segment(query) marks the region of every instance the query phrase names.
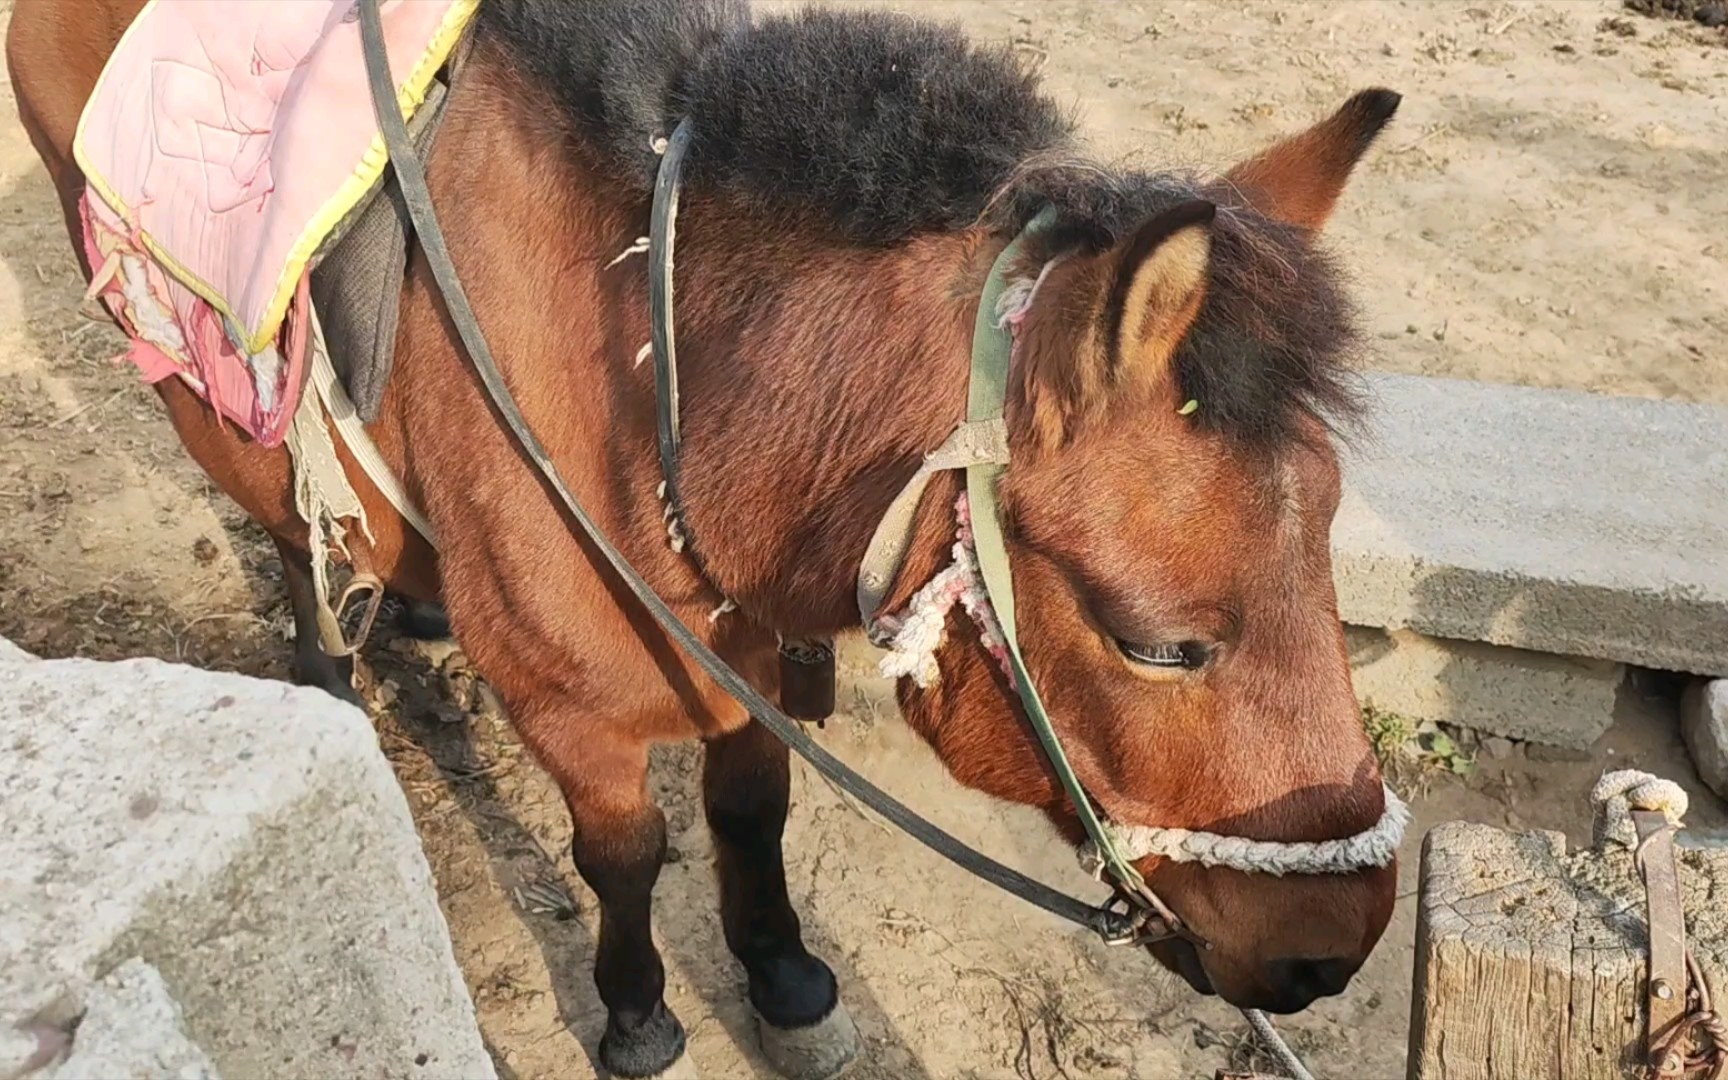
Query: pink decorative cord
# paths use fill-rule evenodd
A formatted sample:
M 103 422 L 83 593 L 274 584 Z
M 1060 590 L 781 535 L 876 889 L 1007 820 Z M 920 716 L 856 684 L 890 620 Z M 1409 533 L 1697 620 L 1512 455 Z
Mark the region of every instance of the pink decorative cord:
M 1015 678 L 1007 644 L 977 568 L 968 499 L 964 493 L 956 500 L 957 537 L 952 549 L 953 561 L 915 594 L 902 614 L 880 619 L 879 628 L 892 636 L 879 669 L 886 678 L 912 677 L 919 687 L 933 686 L 940 676 L 935 654 L 946 639 L 946 618 L 958 602 L 976 624 L 982 644 L 1014 686 Z

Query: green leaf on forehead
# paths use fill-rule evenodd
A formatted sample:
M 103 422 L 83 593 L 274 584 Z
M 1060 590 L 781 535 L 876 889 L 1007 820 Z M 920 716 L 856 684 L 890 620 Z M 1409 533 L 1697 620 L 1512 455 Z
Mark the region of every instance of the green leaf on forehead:
M 1178 415 L 1185 416 L 1191 415 L 1198 410 L 1199 404 L 1197 400 L 1193 399 L 1189 399 L 1178 411 Z

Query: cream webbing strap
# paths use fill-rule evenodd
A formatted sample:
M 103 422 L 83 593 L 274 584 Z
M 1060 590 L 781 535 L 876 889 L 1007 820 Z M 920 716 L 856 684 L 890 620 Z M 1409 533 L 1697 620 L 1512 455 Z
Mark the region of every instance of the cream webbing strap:
M 329 358 L 323 333 L 317 314 L 312 311 L 312 361 L 309 379 L 341 438 L 365 474 L 400 514 L 436 549 L 437 541 L 431 525 L 409 497 L 399 480 L 384 460 L 360 419 Z

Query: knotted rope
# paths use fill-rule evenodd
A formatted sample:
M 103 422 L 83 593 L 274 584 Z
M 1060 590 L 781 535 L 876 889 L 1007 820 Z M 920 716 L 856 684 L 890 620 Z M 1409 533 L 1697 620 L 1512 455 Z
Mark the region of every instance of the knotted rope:
M 994 615 L 984 584 L 979 575 L 971 535 L 969 501 L 963 493 L 956 502 L 957 534 L 951 552 L 953 562 L 917 591 L 903 614 L 880 618 L 878 628 L 890 637 L 878 671 L 888 679 L 911 677 L 919 688 L 933 687 L 940 675 L 935 653 L 946 640 L 946 619 L 957 602 L 972 617 L 986 649 L 1012 682 L 1014 676 L 1003 633 Z
M 1686 1011 L 1658 1043 L 1652 1030 L 1649 1051 L 1652 1062 L 1665 1062 L 1660 1075 L 1718 1078 L 1728 1072 L 1728 1022 L 1715 1010 L 1710 983 L 1688 948 L 1684 955 L 1686 990 Z M 1643 873 L 1642 851 L 1633 811 L 1660 813 L 1671 828 L 1679 829 L 1690 804 L 1686 793 L 1678 784 L 1640 770 L 1620 770 L 1602 775 L 1592 790 L 1593 836 L 1597 847 L 1612 842 L 1636 853 Z M 1655 930 L 1652 926 L 1651 963 L 1655 966 Z M 1687 1045 L 1697 1043 L 1688 1053 Z
M 1679 827 L 1689 807 L 1688 795 L 1677 783 L 1637 770 L 1619 770 L 1604 774 L 1593 788 L 1591 798 L 1593 809 L 1593 837 L 1597 845 L 1610 841 L 1635 850 L 1639 841 L 1630 811 L 1637 809 L 1662 813 L 1671 825 Z

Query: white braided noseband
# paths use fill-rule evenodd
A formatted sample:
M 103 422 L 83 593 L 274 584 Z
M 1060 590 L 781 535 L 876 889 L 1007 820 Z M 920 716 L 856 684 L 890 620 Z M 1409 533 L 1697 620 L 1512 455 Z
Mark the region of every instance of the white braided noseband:
M 1121 854 L 1130 861 L 1155 856 L 1174 862 L 1193 862 L 1210 867 L 1221 867 L 1271 875 L 1340 873 L 1388 865 L 1396 855 L 1410 817 L 1408 806 L 1388 787 L 1384 787 L 1384 809 L 1380 818 L 1371 828 L 1349 837 L 1315 842 L 1262 841 L 1195 830 L 1105 822 L 1105 827 Z M 1095 876 L 1104 864 L 1091 844 L 1086 844 L 1079 854 L 1082 867 Z
M 1103 824 L 1120 853 L 1131 862 L 1154 855 L 1164 859 L 1273 875 L 1339 873 L 1388 865 L 1395 856 L 1410 818 L 1408 807 L 1388 786 L 1384 788 L 1384 812 L 1372 827 L 1351 837 L 1317 842 L 1262 841 L 1193 830 L 1142 825 L 1124 825 L 1106 820 Z M 964 495 L 955 506 L 959 522 L 952 562 L 914 595 L 905 614 L 881 619 L 879 627 L 891 636 L 878 670 L 887 678 L 911 677 L 921 689 L 934 685 L 939 675 L 936 653 L 945 640 L 947 617 L 958 602 L 976 622 L 983 644 L 1013 681 L 1013 676 L 1004 641 L 972 554 L 969 508 Z M 1082 866 L 1096 878 L 1104 865 L 1090 841 L 1077 852 Z

